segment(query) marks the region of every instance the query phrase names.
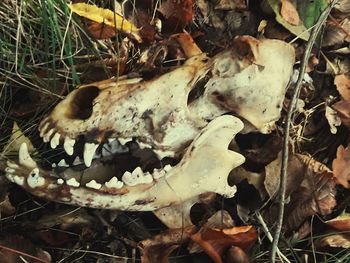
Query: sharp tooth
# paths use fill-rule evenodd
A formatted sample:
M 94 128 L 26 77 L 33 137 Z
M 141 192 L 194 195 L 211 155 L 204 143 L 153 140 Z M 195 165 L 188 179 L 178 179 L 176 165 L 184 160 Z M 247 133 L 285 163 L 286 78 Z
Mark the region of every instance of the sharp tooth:
M 37 165 L 35 161 L 30 157 L 28 150 L 27 144 L 24 142 L 23 142 L 20 147 L 19 152 L 19 163 L 24 166 L 31 168 L 37 167 Z
M 125 145 L 127 142 L 132 141 L 132 138 L 124 138 L 126 139 L 122 138 L 118 138 L 119 141 L 121 145 Z
M 136 167 L 132 173 L 133 176 L 137 178 L 138 177 L 140 177 L 144 175 L 142 169 L 139 167 L 137 167 L 137 169 Z
M 90 167 L 91 165 L 92 160 L 96 150 L 98 146 L 98 144 L 90 143 L 86 143 L 84 149 L 83 158 L 84 156 L 84 162 L 87 167 Z
M 153 149 L 153 150 L 156 154 L 157 155 L 159 160 L 161 160 L 165 157 L 173 157 L 175 156 L 175 152 L 171 151 L 166 151 Z
M 142 178 L 142 182 L 145 184 L 149 184 L 153 182 L 153 178 L 151 174 L 147 172 L 147 174 L 146 172 Z
M 8 167 L 6 167 L 5 170 L 5 172 L 11 174 L 15 173 L 15 169 Z
M 101 184 L 96 182 L 95 180 L 91 180 L 90 182 L 86 184 L 86 187 L 98 190 L 103 186 Z
M 130 172 L 127 171 L 123 174 L 122 179 L 122 180 L 126 185 L 131 186 L 135 186 L 137 184 L 135 180 L 135 179 Z
M 46 122 L 42 128 L 41 126 L 40 133 L 40 137 L 42 138 L 44 136 L 45 132 L 49 125 L 49 122 Z
M 72 155 L 73 155 L 74 150 L 75 140 L 68 137 L 65 137 L 64 144 L 64 146 L 63 144 L 65 150 L 67 154 L 71 156 Z
M 154 179 L 158 179 L 164 176 L 166 172 L 164 170 L 160 169 L 154 169 L 153 173 L 152 175 Z
M 109 138 L 108 141 L 108 143 L 111 143 L 115 141 L 117 139 L 113 138 Z
M 65 159 L 62 159 L 57 165 L 60 167 L 68 167 L 70 166 L 66 163 Z
M 29 187 L 33 188 L 40 187 L 45 185 L 45 178 L 40 176 L 39 174 L 39 170 L 38 168 L 34 168 L 31 172 L 27 178 L 27 182 Z
M 11 168 L 16 169 L 19 167 L 18 165 L 12 162 L 8 161 L 7 162 L 7 166 Z
M 140 149 L 148 148 L 152 148 L 147 144 L 142 142 L 138 142 Z
M 50 145 L 52 149 L 54 149 L 59 145 L 59 141 L 60 135 L 59 133 L 55 133 L 55 134 L 52 138 L 50 142 Z
M 43 142 L 47 143 L 48 142 L 50 141 L 51 136 L 54 131 L 54 129 L 50 129 L 46 134 L 44 134 L 43 138 Z
M 121 181 L 119 181 L 117 177 L 112 177 L 109 181 L 105 183 L 105 186 L 108 188 L 112 188 L 121 189 L 123 187 L 124 183 Z
M 64 180 L 60 178 L 58 179 L 57 180 L 57 184 L 60 185 L 64 184 Z
M 70 179 L 66 181 L 66 183 L 68 186 L 79 187 L 80 185 L 80 183 L 74 178 L 70 178 Z
M 56 163 L 52 163 L 51 166 L 52 168 L 56 168 L 57 166 L 57 164 Z
M 74 159 L 73 164 L 75 166 L 82 164 L 82 163 L 79 158 L 78 156 Z
M 172 168 L 173 167 L 169 164 L 167 165 L 165 165 L 163 169 L 165 172 L 169 172 Z

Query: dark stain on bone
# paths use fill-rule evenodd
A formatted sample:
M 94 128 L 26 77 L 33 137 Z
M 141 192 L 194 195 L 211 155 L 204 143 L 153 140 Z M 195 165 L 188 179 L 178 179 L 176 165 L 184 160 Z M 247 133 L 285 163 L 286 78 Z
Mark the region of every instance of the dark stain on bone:
M 134 205 L 146 205 L 154 202 L 155 201 L 155 197 L 154 199 L 137 200 L 134 202 Z

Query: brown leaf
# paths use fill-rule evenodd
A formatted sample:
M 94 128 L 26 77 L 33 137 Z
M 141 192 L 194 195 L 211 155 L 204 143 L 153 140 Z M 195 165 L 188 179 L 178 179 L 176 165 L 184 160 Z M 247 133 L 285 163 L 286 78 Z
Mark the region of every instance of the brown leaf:
M 350 29 L 350 20 L 347 18 L 343 19 L 343 20 L 338 22 L 338 21 L 332 18 L 331 19 L 327 24 L 322 42 L 322 46 L 329 46 L 340 45 L 344 43 L 346 40 L 346 42 L 350 42 L 350 33 L 349 35 Z
M 87 28 L 91 35 L 94 39 L 108 39 L 114 37 L 116 34 L 116 29 L 103 23 L 99 23 L 86 19 L 87 23 Z
M 344 214 L 343 214 L 337 217 L 327 221 L 326 222 L 327 225 L 332 227 L 332 228 L 337 230 L 340 231 L 349 231 L 350 229 L 350 214 L 346 214 L 348 213 Z
M 342 124 L 346 126 L 348 128 L 350 128 L 350 103 L 349 101 L 341 100 L 332 105 L 332 108 L 336 111 L 337 111 L 339 117 L 340 117 Z
M 226 254 L 226 263 L 248 263 L 250 262 L 248 257 L 246 253 L 240 248 L 235 246 L 234 246 L 230 248 Z
M 346 101 L 350 101 L 350 78 L 348 75 L 342 74 L 341 75 L 337 75 L 334 80 L 334 84 L 336 85 L 338 91 L 341 95 L 344 100 Z
M 328 236 L 327 236 L 317 241 L 315 245 L 317 246 L 315 247 L 324 247 L 326 246 L 340 248 L 350 248 L 350 235 L 348 234 L 336 234 Z
M 151 239 L 144 240 L 140 242 L 138 246 L 142 255 L 141 260 L 142 263 L 152 263 L 156 262 L 163 263 L 168 263 L 168 257 L 173 250 L 183 243 L 187 242 L 192 234 L 196 231 L 196 227 L 192 226 L 188 226 L 190 227 L 175 229 L 171 229 L 161 234 L 157 235 Z
M 223 253 L 231 246 L 236 246 L 244 250 L 248 249 L 253 245 L 257 238 L 257 233 L 256 229 L 252 226 L 242 226 L 238 227 L 234 227 L 225 229 L 208 228 L 202 232 L 199 232 L 191 236 L 192 240 L 200 245 L 207 254 L 212 258 L 215 263 L 223 263 L 222 258 Z
M 341 145 L 337 148 L 337 152 L 336 159 L 333 160 L 332 165 L 334 175 L 338 184 L 340 184 L 344 187 L 348 189 L 350 188 L 349 182 L 350 178 L 350 147 L 345 148 Z
M 192 7 L 193 3 L 192 0 L 168 0 L 164 2 L 162 2 L 162 4 L 158 10 L 165 18 L 164 24 L 163 27 L 171 32 L 178 32 L 182 30 L 188 23 L 192 21 Z
M 290 24 L 295 26 L 299 25 L 300 21 L 300 20 L 298 12 L 293 4 L 288 0 L 282 0 L 281 5 L 280 13 L 284 20 L 288 22 Z

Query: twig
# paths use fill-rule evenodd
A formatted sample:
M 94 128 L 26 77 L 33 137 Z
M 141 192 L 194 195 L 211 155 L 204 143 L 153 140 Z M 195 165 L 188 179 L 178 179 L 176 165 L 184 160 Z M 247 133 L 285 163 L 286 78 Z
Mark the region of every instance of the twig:
M 301 63 L 298 78 L 294 88 L 292 98 L 288 107 L 287 113 L 287 117 L 284 129 L 281 170 L 280 175 L 280 196 L 277 223 L 272 245 L 270 256 L 270 262 L 275 263 L 275 258 L 278 247 L 278 244 L 282 228 L 283 223 L 284 211 L 287 177 L 287 171 L 289 152 L 289 143 L 290 127 L 297 100 L 302 86 L 302 82 L 305 74 L 306 68 L 313 46 L 322 26 L 326 20 L 331 10 L 338 0 L 334 0 L 321 14 L 318 19 L 314 27 L 311 32 L 310 37 L 306 45 L 305 51 Z
M 5 250 L 11 253 L 16 254 L 20 256 L 26 257 L 37 261 L 38 262 L 44 263 L 48 263 L 48 261 L 44 260 L 26 253 L 13 248 L 7 247 L 3 245 L 0 245 L 0 249 Z

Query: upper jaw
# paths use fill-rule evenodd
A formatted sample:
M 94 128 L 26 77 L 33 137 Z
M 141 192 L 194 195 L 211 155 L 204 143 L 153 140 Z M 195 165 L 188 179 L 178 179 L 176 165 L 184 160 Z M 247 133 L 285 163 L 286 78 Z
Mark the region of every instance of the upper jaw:
M 81 185 L 77 180 L 70 179 L 64 180 L 52 171 L 42 170 L 29 155 L 25 143 L 21 146 L 18 163 L 9 162 L 6 171 L 6 175 L 9 180 L 20 185 L 29 192 L 55 201 L 89 207 L 140 211 L 155 210 L 172 205 L 178 204 L 196 197 L 204 193 L 213 192 L 232 197 L 235 192 L 235 187 L 228 186 L 227 179 L 230 171 L 244 162 L 244 157 L 238 153 L 228 150 L 228 146 L 235 134 L 243 128 L 242 122 L 235 117 L 226 115 L 218 118 L 209 123 L 190 145 L 181 160 L 176 166 L 158 171 L 158 174 L 146 174 L 139 171 L 138 175 L 125 177 L 121 180 L 117 178 L 103 184 L 93 181 Z

